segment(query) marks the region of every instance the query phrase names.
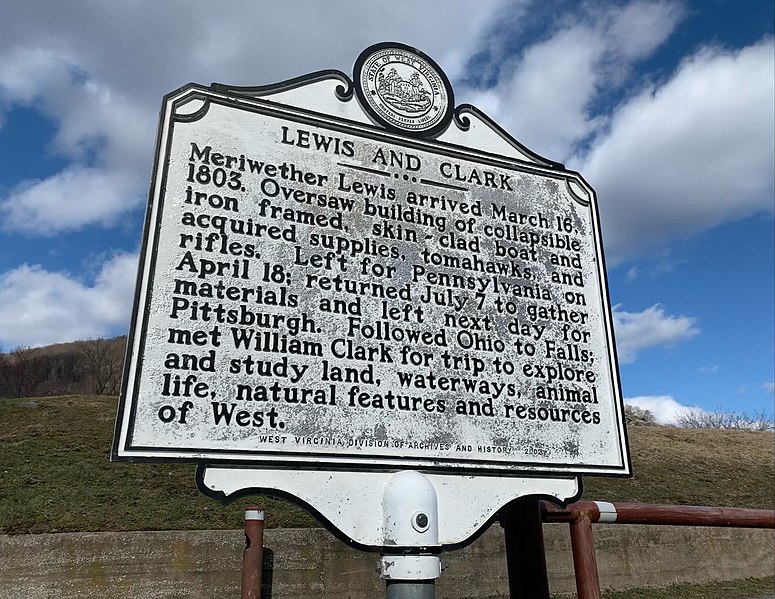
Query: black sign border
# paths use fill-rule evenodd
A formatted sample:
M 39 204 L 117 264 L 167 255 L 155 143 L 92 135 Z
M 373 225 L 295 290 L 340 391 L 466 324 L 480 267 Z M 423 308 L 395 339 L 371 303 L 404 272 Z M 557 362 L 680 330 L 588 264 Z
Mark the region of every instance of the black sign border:
M 230 91 L 237 89 L 250 96 L 277 92 L 334 77 L 344 83 L 350 81 L 344 73 L 329 69 L 269 86 L 235 88 L 214 84 L 209 88 L 192 82 L 164 96 L 157 135 L 156 153 L 145 220 L 133 310 L 128 338 L 124 372 L 111 455 L 111 461 L 158 463 L 189 463 L 238 466 L 267 466 L 292 469 L 364 471 L 391 471 L 413 467 L 421 471 L 466 475 L 501 476 L 528 476 L 551 475 L 571 477 L 587 474 L 610 477 L 631 477 L 631 462 L 617 356 L 615 351 L 611 351 L 614 389 L 619 390 L 618 414 L 623 435 L 617 435 L 622 466 L 583 466 L 567 463 L 542 464 L 526 461 L 490 464 L 481 460 L 359 455 L 353 462 L 338 461 L 354 457 L 341 454 L 323 454 L 316 452 L 296 452 L 144 447 L 131 444 L 136 412 L 137 382 L 140 375 L 148 316 L 153 290 L 150 286 L 155 271 L 161 216 L 168 169 L 166 164 L 159 180 L 161 159 L 169 155 L 175 122 L 191 122 L 203 117 L 212 103 L 232 108 L 294 120 L 303 123 L 427 151 L 429 144 L 438 154 L 471 160 L 502 168 L 530 171 L 561 180 L 573 178 L 585 181 L 580 174 L 532 153 L 485 116 L 487 122 L 496 132 L 522 152 L 538 159 L 539 164 L 417 136 L 408 136 L 406 131 L 388 128 L 388 131 L 336 116 L 278 103 L 256 97 L 242 98 Z M 135 344 L 144 268 L 150 250 L 151 262 L 144 316 L 126 439 L 122 448 L 119 442 L 126 413 L 126 396 Z M 262 456 L 260 460 L 244 459 L 180 457 L 151 457 L 121 453 L 150 451 L 158 453 L 208 453 Z M 453 112 L 462 129 L 469 128 L 465 111 L 484 116 L 473 105 L 461 105 Z M 190 115 L 175 115 L 175 108 L 196 99 L 204 101 L 203 107 Z M 610 298 L 605 269 L 604 255 L 600 251 L 598 274 L 600 288 Z M 615 344 L 610 301 L 605 306 L 610 342 Z M 353 96 L 351 81 L 348 87 L 338 87 L 335 94 L 342 102 Z M 601 247 L 599 214 L 594 209 L 596 245 Z M 158 181 L 160 193 L 155 207 L 159 216 L 156 223 L 151 222 L 154 209 L 154 194 Z M 471 466 L 444 466 L 444 461 L 460 465 L 470 462 Z M 148 248 L 152 228 L 154 232 L 154 247 Z M 285 459 L 273 462 L 271 457 L 280 455 Z M 166 145 L 162 154 L 162 145 L 166 133 Z M 304 457 L 316 459 L 311 462 Z

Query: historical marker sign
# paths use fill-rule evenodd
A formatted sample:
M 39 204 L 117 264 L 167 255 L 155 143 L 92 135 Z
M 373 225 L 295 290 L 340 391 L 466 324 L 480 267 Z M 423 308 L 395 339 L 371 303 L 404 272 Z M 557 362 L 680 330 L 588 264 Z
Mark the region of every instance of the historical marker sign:
M 414 468 L 432 472 L 491 473 L 629 474 L 629 464 L 594 192 L 578 174 L 528 152 L 470 105 L 455 108 L 450 83 L 429 57 L 403 46 L 382 44 L 365 51 L 357 61 L 352 85 L 346 75 L 329 71 L 271 88 L 184 87 L 165 97 L 127 365 L 113 453 L 114 460 L 172 460 L 343 469 Z

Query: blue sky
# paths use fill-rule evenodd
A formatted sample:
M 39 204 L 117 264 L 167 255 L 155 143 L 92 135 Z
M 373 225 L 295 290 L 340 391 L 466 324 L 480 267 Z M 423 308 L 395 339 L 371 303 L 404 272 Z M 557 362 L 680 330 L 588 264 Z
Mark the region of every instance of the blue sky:
M 379 41 L 401 41 L 431 54 L 452 79 L 457 101 L 477 105 L 531 150 L 580 171 L 598 193 L 625 398 L 669 421 L 682 406 L 773 413 L 773 272 L 774 17 L 772 0 L 636 1 L 609 2 L 457 0 L 378 4 L 350 1 L 233 2 L 217 12 L 206 2 L 38 2 L 6 0 L 0 10 L 0 349 L 123 334 L 127 331 L 161 96 L 187 82 L 262 85 L 331 67 L 349 73 L 360 50 Z

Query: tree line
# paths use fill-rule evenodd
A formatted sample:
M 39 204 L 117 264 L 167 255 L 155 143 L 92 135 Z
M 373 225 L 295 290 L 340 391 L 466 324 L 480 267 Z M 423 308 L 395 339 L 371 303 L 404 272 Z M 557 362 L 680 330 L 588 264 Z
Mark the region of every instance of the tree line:
M 0 398 L 15 398 L 81 394 L 118 395 L 121 383 L 126 336 L 109 339 L 99 338 L 37 348 L 19 346 L 6 353 L 0 352 Z
M 763 411 L 748 413 L 740 411 L 720 409 L 709 411 L 694 408 L 685 410 L 677 415 L 675 426 L 692 429 L 748 430 L 753 431 L 775 431 L 775 417 Z M 625 405 L 625 419 L 627 426 L 661 426 L 651 411 L 631 405 Z

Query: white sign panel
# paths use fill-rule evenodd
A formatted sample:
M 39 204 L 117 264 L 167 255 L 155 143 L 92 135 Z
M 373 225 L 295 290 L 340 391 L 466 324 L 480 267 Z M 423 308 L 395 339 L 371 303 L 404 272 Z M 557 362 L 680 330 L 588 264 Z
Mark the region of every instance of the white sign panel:
M 528 152 L 472 107 L 454 107 L 451 87 L 434 62 L 420 53 L 394 45 L 372 49 L 357 60 L 353 86 L 345 75 L 329 71 L 270 91 L 189 85 L 165 97 L 132 332 L 113 453 L 118 460 L 158 459 L 339 469 L 410 468 L 444 472 L 517 474 L 521 472 L 629 474 L 629 464 L 594 192 L 578 174 Z

